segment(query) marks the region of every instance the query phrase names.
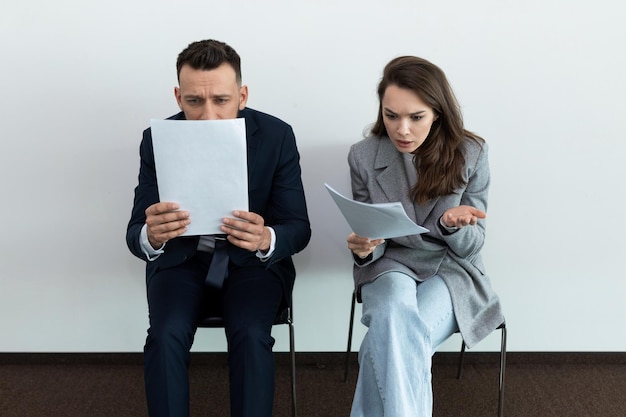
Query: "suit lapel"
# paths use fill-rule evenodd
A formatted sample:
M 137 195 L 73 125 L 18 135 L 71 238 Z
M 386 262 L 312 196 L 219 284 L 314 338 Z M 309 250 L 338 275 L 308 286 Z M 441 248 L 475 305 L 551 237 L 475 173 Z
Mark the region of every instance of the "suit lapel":
M 259 141 L 255 134 L 258 129 L 258 127 L 250 112 L 246 109 L 239 111 L 238 117 L 242 117 L 245 119 L 246 131 L 247 153 L 248 177 L 248 184 L 251 184 L 254 177 L 254 171 L 256 167 L 256 163 L 257 149 L 259 145 Z

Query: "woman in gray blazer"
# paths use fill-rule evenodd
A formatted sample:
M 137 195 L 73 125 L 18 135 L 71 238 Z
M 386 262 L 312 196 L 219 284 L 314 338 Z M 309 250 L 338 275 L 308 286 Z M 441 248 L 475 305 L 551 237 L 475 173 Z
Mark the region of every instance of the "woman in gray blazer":
M 427 233 L 383 240 L 349 234 L 347 241 L 354 258 L 354 276 L 358 297 L 363 303 L 362 322 L 368 329 L 359 352 L 359 375 L 350 417 L 397 416 L 432 416 L 431 359 L 437 347 L 454 332 L 460 331 L 467 345 L 472 347 L 504 321 L 498 298 L 491 288 L 480 254 L 484 241 L 488 189 L 490 180 L 486 144 L 483 139 L 464 128 L 460 109 L 443 71 L 424 59 L 406 56 L 397 58 L 387 64 L 378 87 L 379 105 L 378 117 L 370 136 L 351 146 L 348 158 L 354 199 L 366 203 L 401 202 L 411 220 L 429 229 Z

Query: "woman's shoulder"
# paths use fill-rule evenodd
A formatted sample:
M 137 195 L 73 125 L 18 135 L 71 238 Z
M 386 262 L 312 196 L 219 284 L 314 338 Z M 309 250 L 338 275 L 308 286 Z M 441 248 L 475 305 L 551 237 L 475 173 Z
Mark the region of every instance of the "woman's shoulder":
M 463 144 L 463 151 L 466 169 L 472 172 L 478 169 L 482 169 L 488 166 L 488 144 L 481 138 L 465 137 Z
M 480 152 L 484 149 L 487 149 L 487 142 L 481 137 L 468 135 L 463 138 L 463 142 L 466 148 L 466 149 Z
M 485 140 L 479 137 L 474 137 L 466 136 L 463 142 L 463 146 L 465 157 L 471 159 L 478 159 L 482 155 L 486 155 L 488 150 L 488 146 Z
M 377 136 L 371 136 L 371 135 L 363 138 L 352 145 L 353 148 L 360 148 L 358 149 L 365 148 L 378 147 L 382 138 Z
M 375 136 L 368 136 L 360 140 L 350 146 L 350 154 L 359 156 L 368 155 L 374 154 L 378 148 L 380 144 L 380 138 Z

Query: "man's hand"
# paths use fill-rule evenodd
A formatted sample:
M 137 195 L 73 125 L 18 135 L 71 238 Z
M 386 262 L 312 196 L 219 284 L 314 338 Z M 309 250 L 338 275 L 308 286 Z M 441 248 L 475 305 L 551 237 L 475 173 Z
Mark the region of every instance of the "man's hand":
M 244 211 L 234 211 L 232 215 L 236 218 L 224 218 L 221 230 L 228 235 L 227 238 L 229 242 L 236 246 L 252 252 L 260 251 L 265 252 L 269 250 L 271 242 L 271 234 L 268 228 L 264 224 L 264 218 L 255 213 Z
M 363 259 L 373 252 L 376 247 L 384 242 L 384 239 L 371 240 L 367 238 L 359 236 L 352 232 L 347 239 L 348 247 L 352 252 L 358 256 Z
M 151 205 L 145 211 L 146 216 L 147 236 L 150 243 L 154 249 L 158 249 L 169 240 L 179 236 L 187 230 L 187 227 L 190 223 L 189 216 L 189 212 L 185 211 L 175 211 L 180 208 L 177 203 L 167 202 L 162 202 Z
M 452 208 L 445 211 L 442 217 L 443 223 L 448 227 L 456 227 L 460 228 L 469 225 L 475 225 L 479 218 L 486 218 L 486 213 L 473 207 L 464 205 Z

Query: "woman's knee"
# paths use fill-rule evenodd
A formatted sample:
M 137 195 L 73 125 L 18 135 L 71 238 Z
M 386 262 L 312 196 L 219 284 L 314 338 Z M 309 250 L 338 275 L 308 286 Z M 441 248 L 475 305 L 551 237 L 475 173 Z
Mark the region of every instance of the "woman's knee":
M 416 293 L 416 282 L 410 277 L 404 274 L 396 273 L 388 273 L 378 278 L 371 283 L 367 284 L 362 287 L 363 312 L 363 319 L 369 323 L 374 318 L 379 321 L 387 321 L 396 317 L 400 317 L 409 316 L 417 314 Z

